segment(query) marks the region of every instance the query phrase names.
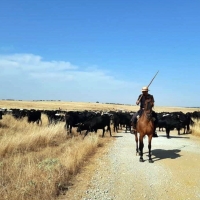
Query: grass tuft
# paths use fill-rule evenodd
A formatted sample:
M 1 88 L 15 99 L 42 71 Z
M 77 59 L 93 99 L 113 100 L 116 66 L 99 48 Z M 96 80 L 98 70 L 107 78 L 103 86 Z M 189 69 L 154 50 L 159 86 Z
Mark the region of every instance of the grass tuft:
M 193 118 L 194 124 L 191 128 L 191 131 L 193 135 L 198 136 L 200 137 L 200 120 L 194 120 Z

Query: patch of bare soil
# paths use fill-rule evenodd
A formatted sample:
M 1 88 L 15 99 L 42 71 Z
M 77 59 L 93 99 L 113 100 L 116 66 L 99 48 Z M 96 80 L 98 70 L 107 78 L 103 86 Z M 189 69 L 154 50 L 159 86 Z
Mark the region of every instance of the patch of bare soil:
M 100 139 L 103 141 L 103 144 L 97 148 L 97 149 L 94 153 L 94 154 L 89 157 L 88 158 L 85 162 L 77 175 L 71 180 L 69 188 L 66 194 L 62 196 L 59 197 L 59 199 L 71 199 L 69 200 L 76 199 L 82 199 L 85 193 L 89 187 L 90 186 L 90 182 L 95 173 L 99 167 L 100 162 L 98 161 L 103 159 L 103 157 L 107 155 L 115 140 L 115 135 L 113 132 L 113 137 L 107 136 L 106 137 Z
M 113 199 L 117 200 L 126 199 L 149 199 L 175 200 L 190 199 L 195 200 L 200 199 L 200 147 L 200 139 L 190 134 L 177 135 L 177 131 L 173 131 L 171 134 L 171 139 L 167 139 L 164 132 L 158 132 L 159 138 L 153 138 L 152 145 L 152 156 L 154 163 L 148 163 L 148 157 L 147 138 L 144 139 L 144 156 L 145 162 L 139 162 L 139 156 L 136 156 L 135 143 L 134 135 L 127 133 L 117 133 L 112 142 L 108 142 L 104 147 L 98 149 L 98 152 L 87 162 L 85 166 L 72 182 L 73 184 L 65 195 L 59 198 L 62 199 L 69 199 L 73 200 L 84 199 L 102 199 L 100 200 Z

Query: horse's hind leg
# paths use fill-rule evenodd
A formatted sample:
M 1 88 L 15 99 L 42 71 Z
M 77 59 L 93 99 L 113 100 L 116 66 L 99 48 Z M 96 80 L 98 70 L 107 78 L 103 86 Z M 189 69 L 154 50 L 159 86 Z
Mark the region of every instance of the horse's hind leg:
M 151 144 L 152 136 L 149 136 L 148 138 L 148 142 L 149 156 L 149 163 L 153 163 L 153 161 L 151 157 Z
M 143 142 L 143 138 L 140 138 L 139 147 L 140 153 L 140 157 L 139 161 L 142 162 L 144 162 L 143 155 L 143 149 L 144 145 Z
M 136 156 L 137 156 L 139 152 L 138 145 L 138 137 L 137 133 L 135 133 L 135 137 L 136 145 Z

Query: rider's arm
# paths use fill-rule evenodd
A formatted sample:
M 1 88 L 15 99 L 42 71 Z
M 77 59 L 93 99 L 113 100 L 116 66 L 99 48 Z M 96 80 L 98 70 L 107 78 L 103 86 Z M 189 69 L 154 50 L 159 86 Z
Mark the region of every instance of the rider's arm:
M 152 94 L 152 101 L 153 103 L 152 104 L 154 108 L 154 101 L 155 103 L 154 98 Z
M 136 105 L 140 105 L 139 104 L 141 100 L 140 96 L 141 98 L 141 96 L 140 94 L 136 102 Z

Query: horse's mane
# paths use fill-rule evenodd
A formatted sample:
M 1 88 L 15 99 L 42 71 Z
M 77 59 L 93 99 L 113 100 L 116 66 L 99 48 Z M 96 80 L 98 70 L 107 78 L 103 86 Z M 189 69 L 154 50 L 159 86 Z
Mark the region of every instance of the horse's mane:
M 152 112 L 153 104 L 154 103 L 152 98 L 148 98 L 145 100 L 144 111 L 151 113 L 149 112 Z

